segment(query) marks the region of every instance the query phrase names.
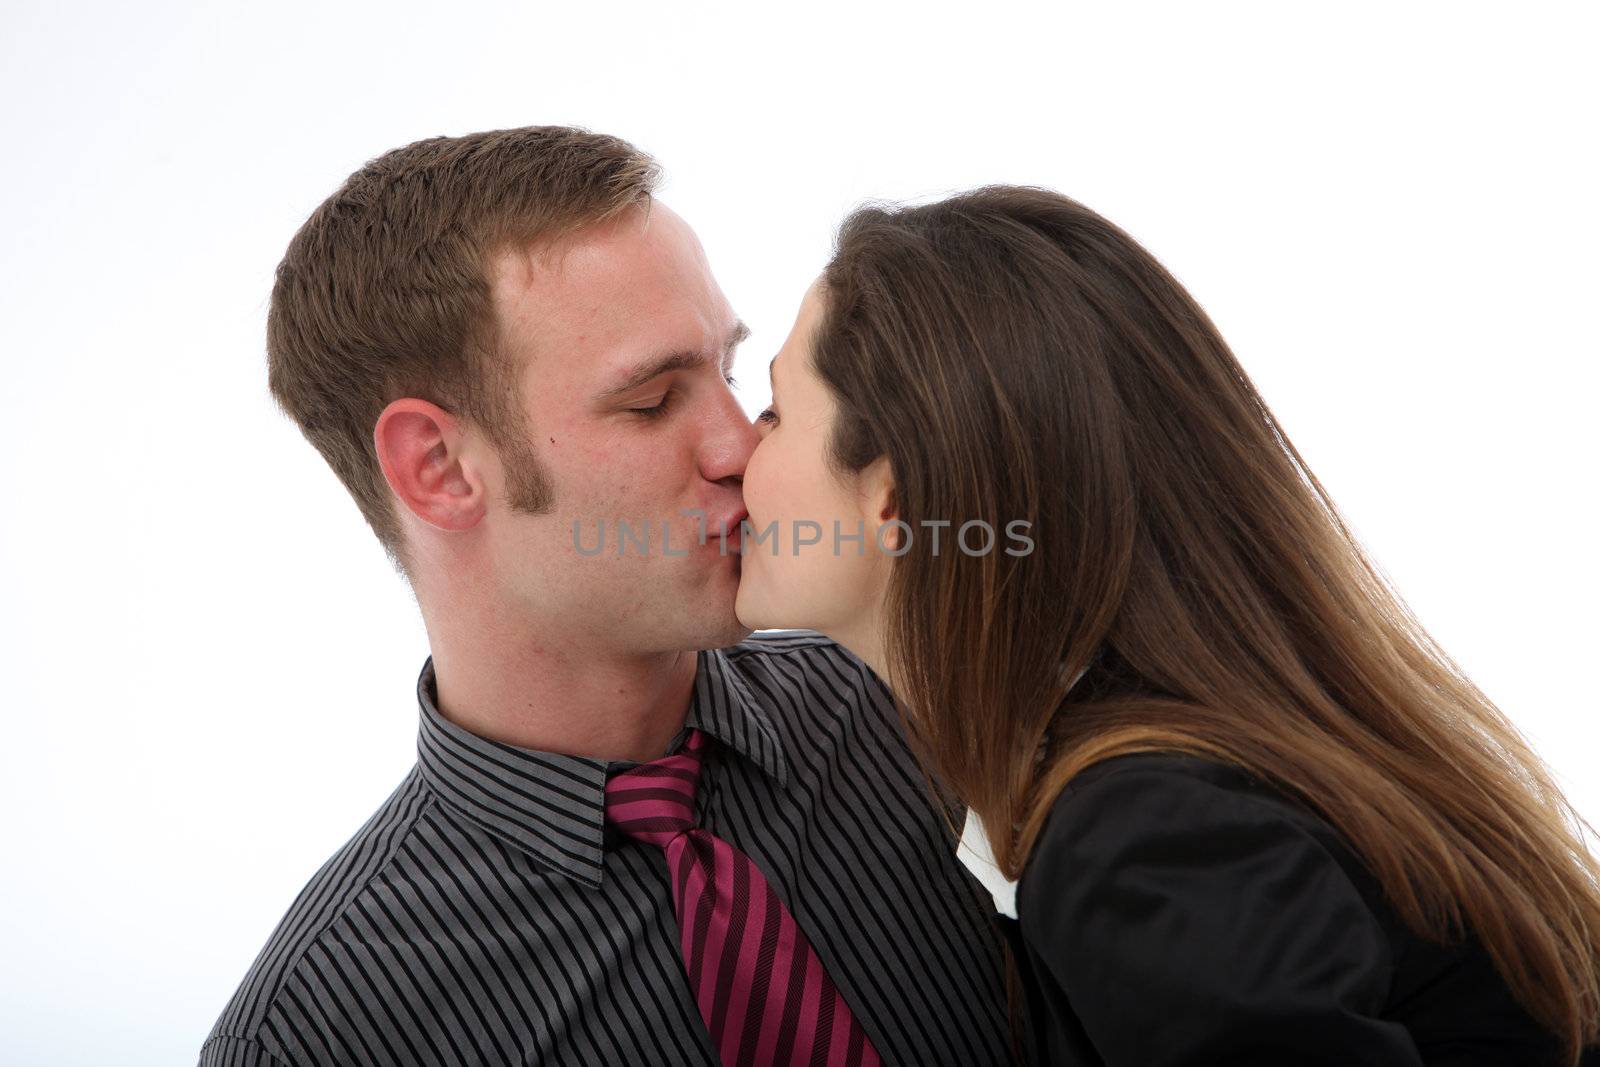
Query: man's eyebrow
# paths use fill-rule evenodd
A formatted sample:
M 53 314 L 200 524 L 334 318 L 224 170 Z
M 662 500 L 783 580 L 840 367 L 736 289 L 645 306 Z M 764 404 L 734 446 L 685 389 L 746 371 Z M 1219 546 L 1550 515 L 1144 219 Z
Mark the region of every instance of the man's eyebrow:
M 725 343 L 723 353 L 724 358 L 723 369 L 725 375 L 731 372 L 735 349 L 751 336 L 751 329 L 741 320 L 737 320 L 734 327 Z
M 601 404 L 613 401 L 666 373 L 693 368 L 710 362 L 707 353 L 695 350 L 677 350 L 642 361 L 631 370 L 621 382 L 604 390 L 599 397 Z M 734 349 L 751 335 L 749 326 L 738 320 L 724 345 L 721 362 L 724 375 L 731 369 Z

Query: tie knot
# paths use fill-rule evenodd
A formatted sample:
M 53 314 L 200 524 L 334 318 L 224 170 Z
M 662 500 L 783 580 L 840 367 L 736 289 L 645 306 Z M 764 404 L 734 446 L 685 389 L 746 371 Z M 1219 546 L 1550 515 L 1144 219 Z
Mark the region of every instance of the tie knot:
M 605 785 L 606 820 L 630 837 L 662 847 L 674 837 L 696 826 L 695 796 L 706 737 L 700 730 L 691 728 L 680 752 L 614 774 Z

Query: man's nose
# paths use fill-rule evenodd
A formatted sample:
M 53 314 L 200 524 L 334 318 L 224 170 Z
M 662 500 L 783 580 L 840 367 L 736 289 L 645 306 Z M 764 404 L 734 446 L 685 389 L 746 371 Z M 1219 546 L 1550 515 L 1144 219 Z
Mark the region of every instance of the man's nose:
M 741 482 L 747 464 L 760 439 L 757 427 L 730 393 L 719 406 L 714 427 L 705 440 L 701 460 L 704 476 L 707 480 Z

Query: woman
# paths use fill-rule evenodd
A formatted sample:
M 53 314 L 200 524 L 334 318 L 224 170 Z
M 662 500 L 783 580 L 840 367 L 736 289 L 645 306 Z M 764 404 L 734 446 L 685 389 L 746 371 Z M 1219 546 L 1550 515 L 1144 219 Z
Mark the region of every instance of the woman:
M 773 365 L 774 399 L 743 483 L 751 530 L 777 538 L 746 543 L 737 611 L 746 626 L 816 628 L 854 651 L 894 690 L 924 760 L 986 826 L 999 868 L 1019 881 L 1020 966 L 1044 1061 L 1068 1064 L 1573 1064 L 1600 1035 L 1600 874 L 1550 773 L 1512 725 L 1431 640 L 1379 575 L 1202 310 L 1145 250 L 1107 221 L 1067 198 L 1034 188 L 989 187 L 923 207 L 861 209 L 851 216 Z

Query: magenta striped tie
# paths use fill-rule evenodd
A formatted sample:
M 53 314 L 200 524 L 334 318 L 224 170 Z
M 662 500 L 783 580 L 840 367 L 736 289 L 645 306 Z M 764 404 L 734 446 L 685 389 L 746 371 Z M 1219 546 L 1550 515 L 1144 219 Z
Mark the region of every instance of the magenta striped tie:
M 803 1067 L 878 1067 L 882 1061 L 795 921 L 755 864 L 738 849 L 696 825 L 695 796 L 706 738 L 700 730 L 690 729 L 681 752 L 616 774 L 606 784 L 606 818 L 627 835 L 664 849 L 688 980 L 724 1067 L 767 1065 Z

